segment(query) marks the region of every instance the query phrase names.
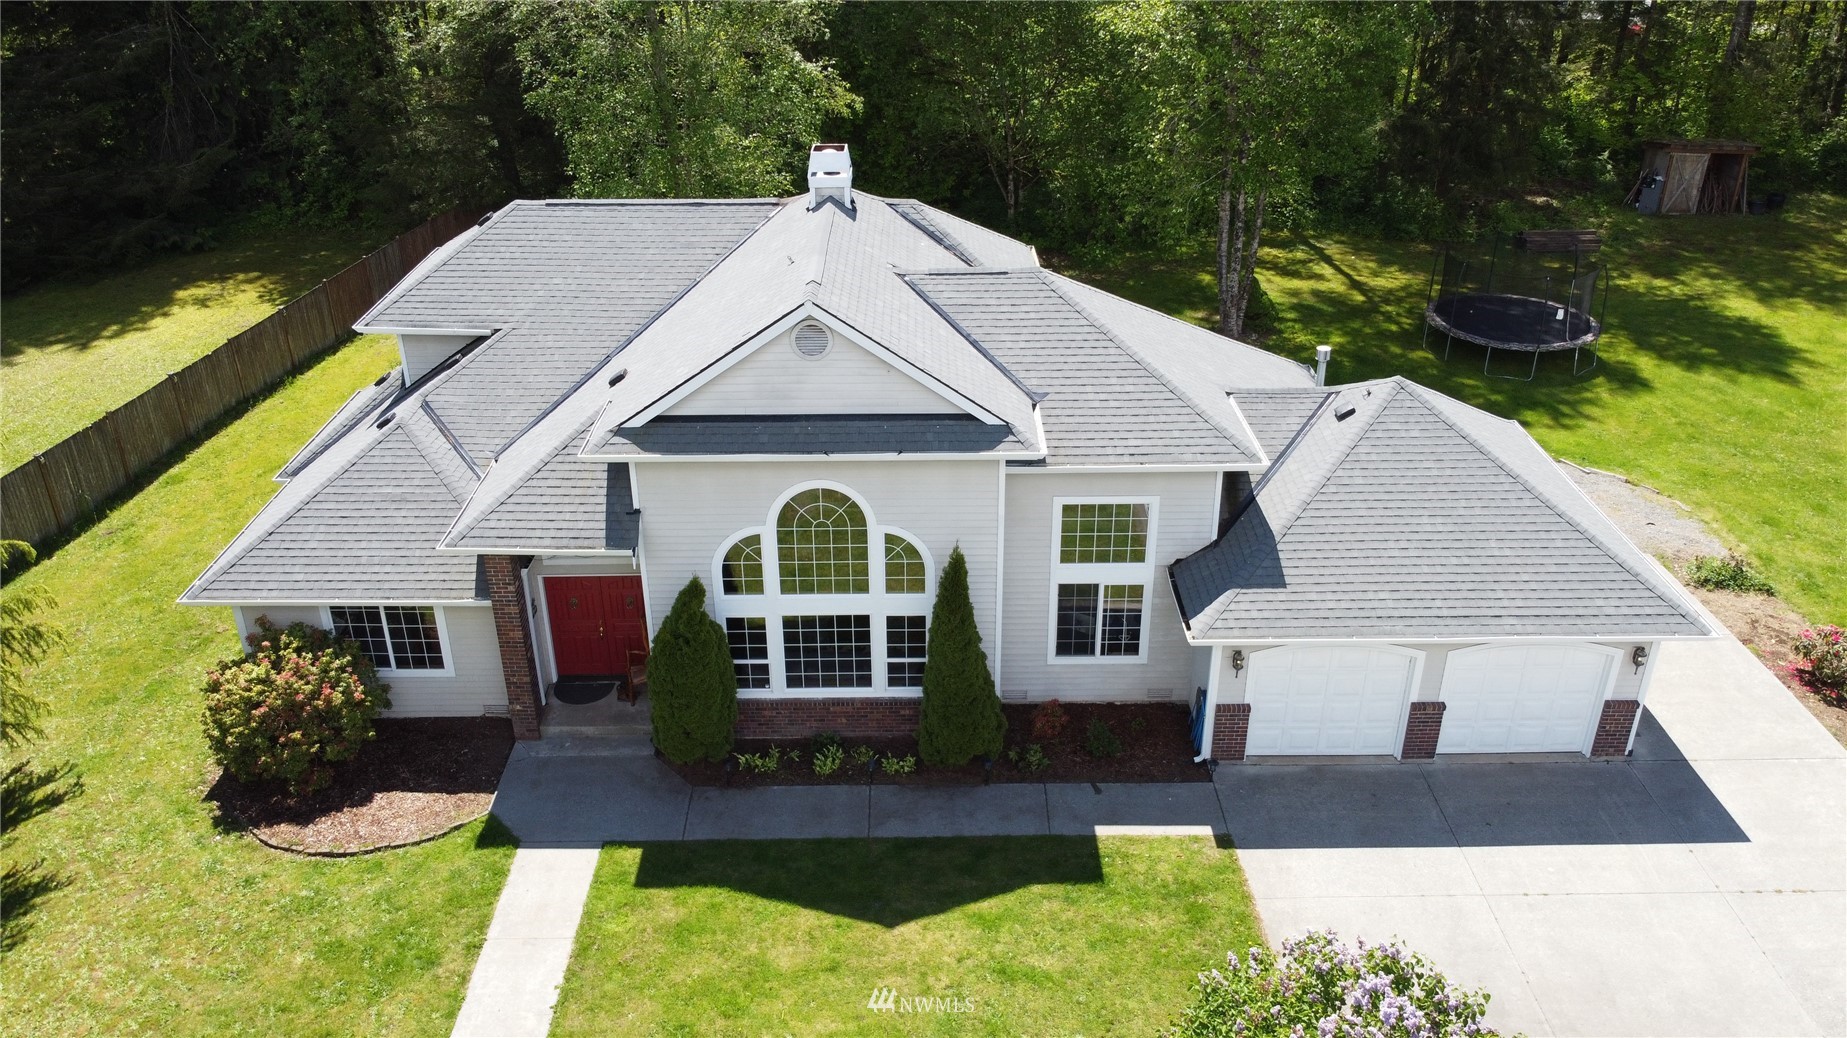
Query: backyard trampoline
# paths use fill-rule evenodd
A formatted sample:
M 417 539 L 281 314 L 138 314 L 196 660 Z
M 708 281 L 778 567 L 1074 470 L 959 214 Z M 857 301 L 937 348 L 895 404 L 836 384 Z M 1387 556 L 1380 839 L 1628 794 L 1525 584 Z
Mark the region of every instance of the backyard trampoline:
M 1516 379 L 1521 376 L 1496 374 L 1492 369 L 1495 350 L 1531 354 L 1528 381 L 1535 377 L 1541 353 L 1572 351 L 1574 375 L 1588 372 L 1597 365 L 1597 344 L 1602 334 L 1603 268 L 1586 260 L 1584 240 L 1543 237 L 1531 231 L 1517 240 L 1521 246 L 1505 252 L 1497 246 L 1485 257 L 1471 255 L 1456 247 L 1446 247 L 1433 267 L 1425 303 L 1426 345 L 1432 329 L 1444 336 L 1446 360 L 1457 340 L 1485 347 L 1484 374 Z M 1568 249 L 1552 244 L 1562 240 L 1568 245 Z

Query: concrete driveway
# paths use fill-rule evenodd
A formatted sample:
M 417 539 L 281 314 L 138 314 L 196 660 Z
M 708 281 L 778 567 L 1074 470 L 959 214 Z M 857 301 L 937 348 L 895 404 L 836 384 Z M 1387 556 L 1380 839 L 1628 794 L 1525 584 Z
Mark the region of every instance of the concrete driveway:
M 1370 939 L 1401 938 L 1459 980 L 1492 992 L 1491 1021 L 1504 1030 L 1539 1035 L 1847 1035 L 1847 754 L 1740 643 L 1727 640 L 1663 645 L 1634 757 L 1627 762 L 1491 763 L 1223 767 L 1216 780 L 1227 822 L 1271 940 L 1323 927 Z

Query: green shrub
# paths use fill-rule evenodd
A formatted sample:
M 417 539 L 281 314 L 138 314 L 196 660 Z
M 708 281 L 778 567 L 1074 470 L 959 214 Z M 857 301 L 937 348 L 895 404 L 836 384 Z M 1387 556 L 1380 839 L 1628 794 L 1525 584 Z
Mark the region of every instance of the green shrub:
M 1119 756 L 1123 748 L 1119 738 L 1110 726 L 1101 719 L 1093 717 L 1088 724 L 1084 738 L 1084 748 L 1091 756 L 1101 759 Z
M 755 774 L 772 774 L 779 771 L 786 756 L 792 762 L 799 759 L 799 754 L 793 750 L 786 753 L 773 744 L 769 749 L 759 753 L 740 752 L 734 755 L 741 771 Z
M 1050 761 L 1040 745 L 1035 742 L 1022 748 L 1016 747 L 1008 752 L 1009 760 L 1023 772 L 1037 772 L 1049 766 Z
M 680 592 L 654 640 L 649 662 L 651 716 L 655 744 L 671 762 L 688 763 L 698 760 L 722 761 L 731 749 L 737 712 L 737 681 L 725 631 L 705 610 L 705 587 L 696 576 Z
M 889 756 L 882 759 L 881 764 L 884 773 L 891 775 L 907 775 L 915 772 L 917 765 L 917 760 L 915 756 L 908 755 L 901 758 Z
M 833 742 L 812 753 L 811 757 L 813 772 L 820 777 L 828 777 L 840 769 L 846 758 L 845 749 L 837 742 Z
M 1802 630 L 1793 647 L 1799 661 L 1791 665 L 1790 671 L 1817 695 L 1833 705 L 1847 706 L 1847 632 L 1835 625 L 1823 625 Z
M 1031 732 L 1033 739 L 1040 743 L 1055 742 L 1065 731 L 1069 723 L 1069 714 L 1058 699 L 1043 701 L 1031 714 Z
M 374 735 L 374 718 L 389 705 L 389 686 L 378 681 L 376 670 L 359 645 L 324 630 L 299 623 L 278 630 L 266 617 L 258 617 L 259 631 L 249 636 L 253 652 L 223 660 L 207 673 L 203 691 L 204 705 L 201 718 L 206 740 L 216 761 L 238 781 L 283 781 L 297 795 L 323 787 L 332 777 L 327 765 L 352 758 Z
M 1396 944 L 1345 946 L 1330 932 L 1316 932 L 1285 941 L 1277 954 L 1253 946 L 1243 962 L 1232 952 L 1223 967 L 1200 972 L 1193 1002 L 1167 1036 L 1177 1038 L 1283 1038 L 1287 1036 L 1440 1035 L 1492 1036 L 1498 1033 L 1483 1025 L 1489 995 L 1456 987 L 1428 961 Z
M 1688 568 L 1688 582 L 1694 586 L 1706 589 L 1769 595 L 1775 594 L 1775 588 L 1751 567 L 1748 561 L 1734 553 L 1723 557 L 1701 556 L 1693 559 Z
M 927 641 L 918 753 L 925 762 L 938 765 L 960 765 L 976 757 L 995 757 L 1001 750 L 1006 724 L 970 599 L 966 561 L 958 546 L 951 554 L 941 576 Z
M 876 756 L 876 751 L 868 745 L 862 744 L 854 747 L 851 752 L 849 758 L 853 766 L 863 768 L 868 766 Z

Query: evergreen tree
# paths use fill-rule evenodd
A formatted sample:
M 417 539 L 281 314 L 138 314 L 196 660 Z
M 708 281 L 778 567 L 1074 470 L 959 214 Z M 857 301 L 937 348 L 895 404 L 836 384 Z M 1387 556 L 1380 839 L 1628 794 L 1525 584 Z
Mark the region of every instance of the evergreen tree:
M 706 613 L 704 584 L 695 576 L 681 591 L 655 639 L 649 662 L 651 713 L 655 745 L 674 763 L 688 763 L 701 759 L 719 761 L 730 751 L 737 712 L 737 682 L 725 630 Z
M 958 766 L 977 756 L 994 757 L 1001 750 L 1006 724 L 970 599 L 966 561 L 958 546 L 951 554 L 940 578 L 927 644 L 919 741 L 919 753 L 925 763 Z

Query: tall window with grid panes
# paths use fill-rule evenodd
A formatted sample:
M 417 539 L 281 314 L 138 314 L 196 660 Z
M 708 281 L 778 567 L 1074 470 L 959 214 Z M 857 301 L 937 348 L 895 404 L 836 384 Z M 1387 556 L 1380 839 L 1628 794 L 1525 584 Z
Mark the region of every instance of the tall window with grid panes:
M 1055 502 L 1056 524 L 1052 589 L 1055 604 L 1048 657 L 1054 662 L 1134 661 L 1146 658 L 1146 604 L 1152 579 L 1154 499 L 1078 500 L 1060 499 Z
M 929 601 L 930 567 L 923 549 L 905 533 L 876 526 L 855 496 L 837 487 L 810 487 L 787 496 L 762 529 L 739 534 L 724 550 L 719 563 L 717 607 L 728 634 L 741 691 L 806 693 L 887 691 L 908 694 L 921 690 Z

